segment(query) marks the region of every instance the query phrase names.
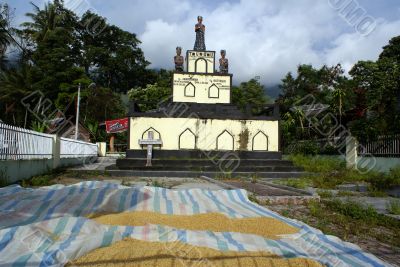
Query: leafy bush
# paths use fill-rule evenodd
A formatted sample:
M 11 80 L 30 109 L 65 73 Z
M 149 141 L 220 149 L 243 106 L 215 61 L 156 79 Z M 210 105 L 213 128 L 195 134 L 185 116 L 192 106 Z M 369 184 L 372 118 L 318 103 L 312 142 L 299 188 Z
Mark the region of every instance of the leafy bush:
M 316 142 L 309 140 L 307 141 L 301 141 L 290 145 L 289 151 L 291 154 L 300 155 L 316 155 L 320 152 L 320 148 L 318 144 Z
M 336 147 L 331 145 L 327 145 L 320 150 L 320 154 L 329 155 L 338 155 L 340 152 L 341 148 Z

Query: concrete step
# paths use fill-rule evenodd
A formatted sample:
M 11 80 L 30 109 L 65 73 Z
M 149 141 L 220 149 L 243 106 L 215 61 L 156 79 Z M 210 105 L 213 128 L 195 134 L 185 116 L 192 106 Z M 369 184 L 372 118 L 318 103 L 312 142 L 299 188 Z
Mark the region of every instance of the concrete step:
M 203 176 L 207 176 L 213 178 L 249 178 L 255 176 L 258 178 L 267 178 L 271 179 L 276 178 L 297 178 L 302 176 L 306 173 L 297 171 L 289 172 L 235 172 L 231 174 L 226 174 L 225 176 L 223 172 L 209 171 L 195 171 L 177 170 L 173 171 L 155 170 L 128 170 L 112 169 L 108 169 L 107 174 L 118 177 L 172 177 L 189 178 L 193 178 Z
M 233 166 L 238 166 L 255 167 L 259 166 L 266 167 L 294 167 L 292 162 L 287 160 L 263 159 L 228 159 L 224 160 L 220 159 L 213 160 L 207 159 L 152 159 L 152 166 L 172 166 L 180 168 L 183 166 L 189 166 L 193 167 L 200 166 L 224 166 L 228 165 Z M 115 162 L 119 168 L 126 168 L 141 167 L 146 165 L 146 159 L 140 158 L 128 158 L 126 159 L 119 159 Z
M 130 170 L 155 170 L 162 171 L 160 170 L 171 171 L 177 170 L 186 171 L 223 171 L 228 172 L 226 171 L 243 172 L 288 172 L 303 171 L 303 169 L 292 166 L 249 166 L 241 165 L 237 166 L 233 164 L 234 165 L 228 167 L 217 165 L 219 164 L 213 165 L 183 165 L 179 166 L 175 165 L 154 165 L 150 167 L 146 167 L 144 163 L 143 165 L 128 166 L 124 165 L 124 166 L 119 165 L 113 169 Z
M 262 151 L 213 151 L 191 150 L 165 150 L 153 149 L 153 159 L 172 159 L 176 160 L 187 159 L 203 159 L 207 160 L 211 158 L 215 158 L 218 159 L 222 158 L 231 159 L 239 159 L 243 160 L 248 159 L 267 160 L 265 159 L 274 160 L 282 160 L 282 152 Z M 126 159 L 146 159 L 147 155 L 147 151 L 145 149 L 137 150 L 126 150 Z

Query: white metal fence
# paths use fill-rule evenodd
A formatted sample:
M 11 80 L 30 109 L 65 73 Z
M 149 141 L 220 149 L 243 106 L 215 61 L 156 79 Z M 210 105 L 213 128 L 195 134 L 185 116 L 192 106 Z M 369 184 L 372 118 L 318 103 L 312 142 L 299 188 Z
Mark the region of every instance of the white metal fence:
M 387 136 L 381 136 L 375 141 L 360 143 L 358 149 L 358 153 L 360 156 L 364 156 L 387 157 L 393 157 L 400 158 L 400 133 L 399 135 Z
M 41 133 L 0 123 L 0 160 L 50 159 L 54 157 L 53 152 L 53 148 L 55 145 L 55 136 L 53 135 Z M 80 158 L 97 156 L 97 144 L 89 143 L 72 139 L 60 138 L 59 158 Z
M 10 160 L 33 159 L 48 159 L 52 158 L 53 136 L 48 134 L 41 133 L 0 123 L 0 160 Z
M 96 144 L 89 143 L 73 139 L 61 138 L 61 142 L 60 157 L 63 158 L 73 158 L 86 157 L 97 156 L 97 151 L 98 149 Z

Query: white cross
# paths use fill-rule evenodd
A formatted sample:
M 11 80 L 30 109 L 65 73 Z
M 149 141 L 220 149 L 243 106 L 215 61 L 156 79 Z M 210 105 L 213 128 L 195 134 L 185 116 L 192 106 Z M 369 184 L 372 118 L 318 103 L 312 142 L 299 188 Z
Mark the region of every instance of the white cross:
M 139 145 L 146 145 L 147 147 L 147 160 L 146 167 L 151 166 L 152 166 L 151 159 L 152 159 L 152 155 L 153 145 L 162 145 L 162 143 L 161 139 L 154 139 L 154 135 L 153 131 L 149 131 L 148 134 L 148 139 L 139 139 L 138 141 Z

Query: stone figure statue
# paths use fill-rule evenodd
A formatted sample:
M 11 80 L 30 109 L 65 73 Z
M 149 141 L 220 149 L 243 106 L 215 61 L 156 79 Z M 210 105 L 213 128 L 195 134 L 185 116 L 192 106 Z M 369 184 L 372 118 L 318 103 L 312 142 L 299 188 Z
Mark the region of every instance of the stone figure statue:
M 220 67 L 220 73 L 228 73 L 229 71 L 229 63 L 227 58 L 226 57 L 226 52 L 225 50 L 221 50 L 221 58 L 219 59 Z
M 181 47 L 177 47 L 176 50 L 176 56 L 174 56 L 175 68 L 176 71 L 179 72 L 183 72 L 184 70 L 183 63 L 184 65 L 184 57 L 181 55 L 182 49 Z
M 199 51 L 204 51 L 206 50 L 205 41 L 205 25 L 201 22 L 203 22 L 203 18 L 202 16 L 198 16 L 198 23 L 195 25 L 196 39 L 194 47 L 194 50 Z

